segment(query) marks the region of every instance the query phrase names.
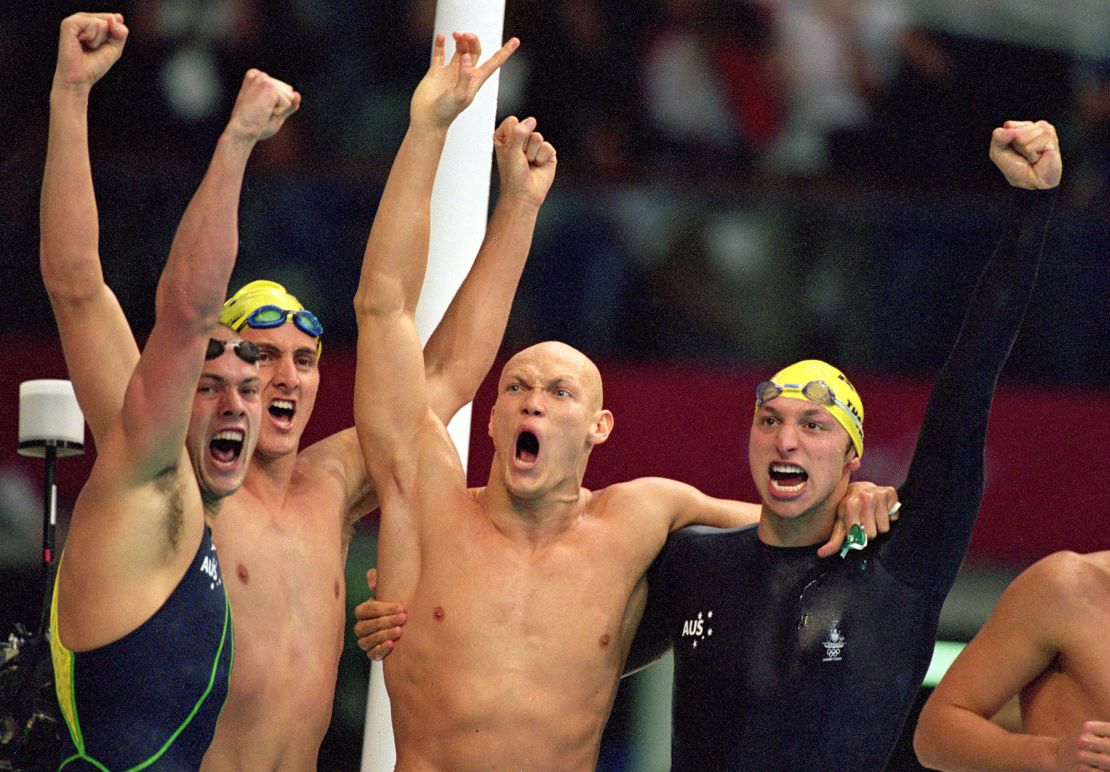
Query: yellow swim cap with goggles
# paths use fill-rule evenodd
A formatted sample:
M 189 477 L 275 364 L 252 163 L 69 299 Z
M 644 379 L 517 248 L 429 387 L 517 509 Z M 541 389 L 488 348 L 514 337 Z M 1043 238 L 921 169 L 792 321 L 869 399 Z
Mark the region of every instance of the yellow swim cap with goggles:
M 298 299 L 278 283 L 266 280 L 257 280 L 244 285 L 226 301 L 220 315 L 220 322 L 239 332 L 245 325 L 258 329 L 276 328 L 291 319 L 296 328 L 316 339 L 317 356 L 321 356 L 323 328 L 318 318 L 311 312 L 305 309 Z
M 761 382 L 756 390 L 756 410 L 770 400 L 778 397 L 805 400 L 821 405 L 840 423 L 849 435 L 858 457 L 863 457 L 863 424 L 864 412 L 861 398 L 855 388 L 842 372 L 825 362 L 818 360 L 803 360 L 780 370 L 768 381 Z

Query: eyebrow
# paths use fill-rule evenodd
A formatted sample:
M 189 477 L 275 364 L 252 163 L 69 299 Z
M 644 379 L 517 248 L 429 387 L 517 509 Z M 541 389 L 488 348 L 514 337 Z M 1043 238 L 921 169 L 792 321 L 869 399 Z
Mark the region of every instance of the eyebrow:
M 814 417 L 827 417 L 835 419 L 827 410 L 816 405 L 815 407 L 807 409 L 801 412 L 798 417 L 801 419 L 810 419 Z M 759 407 L 759 411 L 766 411 L 778 417 L 783 414 L 775 408 L 767 403 Z

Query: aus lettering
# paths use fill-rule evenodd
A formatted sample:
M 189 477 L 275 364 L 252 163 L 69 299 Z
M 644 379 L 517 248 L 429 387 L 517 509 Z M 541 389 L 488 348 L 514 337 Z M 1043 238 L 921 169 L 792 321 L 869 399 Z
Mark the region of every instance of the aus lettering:
M 704 631 L 704 623 L 702 619 L 696 619 L 692 620 L 686 620 L 683 625 L 682 636 L 701 636 Z
M 200 567 L 201 571 L 212 579 L 215 584 L 222 584 L 222 579 L 220 574 L 218 561 L 213 557 L 209 556 L 205 556 Z

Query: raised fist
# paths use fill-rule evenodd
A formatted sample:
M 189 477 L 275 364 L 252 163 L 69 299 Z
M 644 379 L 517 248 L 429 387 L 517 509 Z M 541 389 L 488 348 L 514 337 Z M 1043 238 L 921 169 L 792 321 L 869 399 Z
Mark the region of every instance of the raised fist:
M 989 156 L 1012 186 L 1027 189 L 1049 189 L 1058 186 L 1062 175 L 1062 160 L 1056 131 L 1052 124 L 1042 120 L 1037 122 L 1025 121 L 1007 121 L 992 133 Z
M 55 79 L 55 83 L 67 86 L 90 87 L 102 77 L 121 56 L 128 34 L 122 15 L 117 13 L 78 13 L 65 18 L 61 23 Z
M 239 138 L 251 141 L 259 141 L 269 138 L 278 132 L 286 119 L 300 107 L 301 97 L 291 86 L 256 69 L 251 69 L 246 74 L 236 100 L 228 126 L 228 131 Z

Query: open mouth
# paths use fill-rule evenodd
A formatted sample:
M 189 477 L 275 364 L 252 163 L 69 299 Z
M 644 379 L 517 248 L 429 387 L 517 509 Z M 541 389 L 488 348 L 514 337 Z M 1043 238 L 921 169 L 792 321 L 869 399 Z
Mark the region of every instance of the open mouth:
M 517 437 L 515 448 L 515 460 L 519 468 L 529 468 L 535 465 L 539 451 L 539 441 L 536 435 L 529 431 L 522 431 Z
M 789 496 L 800 493 L 808 480 L 808 473 L 799 466 L 787 463 L 775 462 L 770 465 L 769 472 L 772 491 L 780 496 Z
M 268 413 L 276 424 L 283 428 L 287 428 L 292 425 L 294 414 L 295 416 L 295 405 L 292 401 L 284 399 L 274 399 L 270 404 L 268 408 Z
M 209 453 L 211 458 L 220 465 L 234 465 L 241 455 L 245 439 L 245 433 L 238 429 L 228 429 L 217 432 L 209 443 Z

